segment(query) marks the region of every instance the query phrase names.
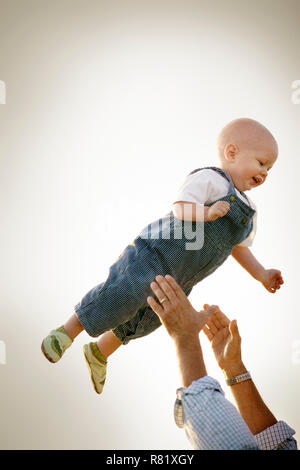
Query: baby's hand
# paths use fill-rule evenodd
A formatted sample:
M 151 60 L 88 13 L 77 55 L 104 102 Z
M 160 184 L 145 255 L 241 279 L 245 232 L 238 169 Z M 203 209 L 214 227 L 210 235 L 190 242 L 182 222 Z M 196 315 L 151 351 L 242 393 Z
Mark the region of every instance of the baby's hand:
M 263 277 L 261 281 L 264 286 L 269 292 L 274 293 L 279 289 L 284 282 L 280 271 L 278 270 L 273 269 L 269 269 L 264 271 Z
M 210 221 L 214 221 L 219 218 L 225 216 L 226 214 L 230 209 L 230 205 L 228 202 L 224 201 L 218 201 L 211 206 L 210 207 L 208 211 L 208 220 Z

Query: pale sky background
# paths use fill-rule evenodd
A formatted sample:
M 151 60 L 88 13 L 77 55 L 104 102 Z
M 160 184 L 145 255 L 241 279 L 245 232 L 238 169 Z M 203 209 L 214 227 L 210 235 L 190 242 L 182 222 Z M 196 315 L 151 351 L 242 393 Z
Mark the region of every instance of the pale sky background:
M 270 129 L 278 141 L 280 154 L 267 183 L 249 194 L 258 207 L 258 231 L 252 251 L 264 266 L 281 269 L 286 284 L 274 295 L 270 294 L 231 258 L 217 272 L 196 286 L 190 297 L 196 309 L 207 303 L 218 304 L 229 317 L 237 319 L 243 341 L 243 359 L 264 399 L 278 420 L 284 420 L 299 433 L 300 339 L 298 297 L 299 223 L 298 216 L 300 157 L 300 104 L 292 104 L 292 82 L 300 78 L 299 46 L 300 42 L 299 0 L 140 1 L 122 0 L 0 0 L 0 79 L 7 83 L 6 105 L 0 105 L 1 291 L 0 339 L 6 346 L 6 364 L 0 364 L 0 448 L 5 449 L 192 449 L 183 431 L 172 421 L 176 388 L 180 386 L 174 346 L 163 328 L 118 350 L 109 362 L 107 381 L 102 395 L 98 396 L 93 390 L 82 352 L 82 345 L 93 340 L 84 332 L 57 365 L 49 364 L 40 352 L 41 340 L 54 328 L 61 325 L 72 314 L 74 306 L 88 290 L 105 279 L 110 266 L 144 226 L 170 209 L 173 196 L 187 174 L 195 168 L 216 164 L 215 142 L 218 132 L 229 121 L 240 116 L 257 119 Z M 215 362 L 206 338 L 201 335 L 208 373 L 220 381 L 230 401 L 231 395 Z

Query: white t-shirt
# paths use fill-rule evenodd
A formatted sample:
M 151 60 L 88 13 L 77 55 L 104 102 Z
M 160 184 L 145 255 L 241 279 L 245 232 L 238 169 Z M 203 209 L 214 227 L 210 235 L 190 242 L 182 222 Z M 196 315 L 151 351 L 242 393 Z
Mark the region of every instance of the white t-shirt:
M 183 184 L 180 188 L 173 202 L 183 201 L 195 203 L 199 205 L 204 205 L 215 201 L 227 195 L 230 185 L 227 179 L 214 170 L 209 169 L 205 169 L 187 176 Z M 252 245 L 257 229 L 257 212 L 255 212 L 253 219 L 253 229 L 247 238 L 238 245 L 248 247 Z M 239 198 L 249 206 L 247 199 L 241 195 L 239 191 L 235 188 L 236 193 Z M 257 211 L 255 204 L 248 197 L 251 208 Z

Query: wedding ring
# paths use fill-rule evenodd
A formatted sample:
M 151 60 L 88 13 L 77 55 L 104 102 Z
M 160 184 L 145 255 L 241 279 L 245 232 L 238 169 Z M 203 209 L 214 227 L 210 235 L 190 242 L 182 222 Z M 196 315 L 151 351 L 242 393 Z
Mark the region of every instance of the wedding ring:
M 160 302 L 161 304 L 169 299 L 165 298 L 164 298 L 160 300 Z

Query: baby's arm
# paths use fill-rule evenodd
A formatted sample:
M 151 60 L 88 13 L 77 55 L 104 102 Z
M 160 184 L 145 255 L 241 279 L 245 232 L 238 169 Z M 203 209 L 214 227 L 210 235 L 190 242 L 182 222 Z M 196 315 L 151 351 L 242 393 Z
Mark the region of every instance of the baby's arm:
M 223 217 L 229 211 L 230 207 L 229 203 L 225 201 L 218 201 L 211 206 L 206 206 L 190 202 L 184 201 L 178 201 L 173 204 L 173 212 L 176 217 L 182 220 L 187 221 L 206 222 L 210 222 L 214 221 L 220 217 Z
M 249 248 L 241 246 L 236 246 L 232 251 L 232 255 L 244 269 L 246 269 L 249 274 L 257 280 L 260 281 L 269 292 L 274 293 L 278 290 L 283 282 L 282 276 L 280 270 L 270 269 L 265 269 L 257 260 L 251 252 Z

